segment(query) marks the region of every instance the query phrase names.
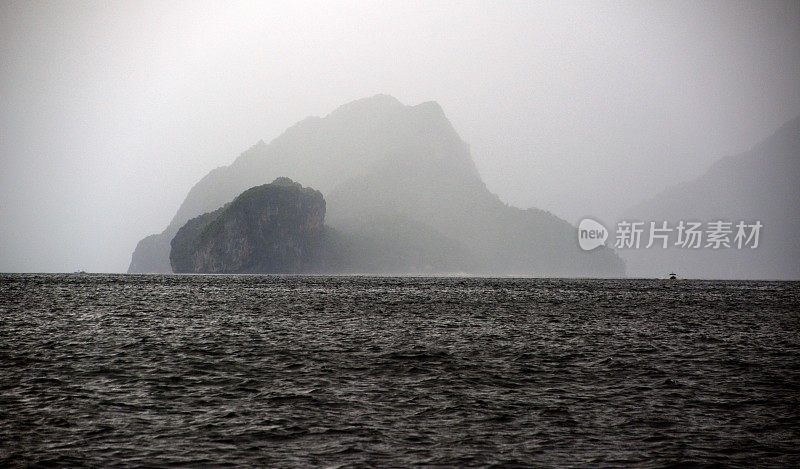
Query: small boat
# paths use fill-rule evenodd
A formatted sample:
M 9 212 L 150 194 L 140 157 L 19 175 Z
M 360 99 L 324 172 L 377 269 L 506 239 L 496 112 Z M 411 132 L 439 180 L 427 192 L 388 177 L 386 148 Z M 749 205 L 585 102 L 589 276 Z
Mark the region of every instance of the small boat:
M 671 280 L 677 280 L 677 275 L 674 273 L 670 273 L 668 278 Z

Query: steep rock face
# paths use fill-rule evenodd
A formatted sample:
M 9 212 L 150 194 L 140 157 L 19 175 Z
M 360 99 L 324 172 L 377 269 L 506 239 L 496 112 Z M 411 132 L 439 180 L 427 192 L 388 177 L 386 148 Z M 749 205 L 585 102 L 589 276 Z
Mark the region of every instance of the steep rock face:
M 139 241 L 135 249 L 128 271 L 132 273 L 157 273 L 172 272 L 169 260 L 170 250 L 169 240 L 174 236 L 175 231 L 168 228 L 165 232 L 148 236 Z
M 279 178 L 272 183 L 249 189 L 221 208 L 192 219 L 179 229 L 171 243 L 170 259 L 172 270 L 179 273 L 300 273 L 312 271 L 318 266 L 323 232 L 325 212 L 325 200 L 320 192 L 310 188 L 305 188 L 287 178 Z

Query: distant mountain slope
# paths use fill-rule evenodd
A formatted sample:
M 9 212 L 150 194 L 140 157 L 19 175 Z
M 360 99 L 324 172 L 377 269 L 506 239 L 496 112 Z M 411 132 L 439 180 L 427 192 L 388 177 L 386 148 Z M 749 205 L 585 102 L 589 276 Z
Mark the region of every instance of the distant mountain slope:
M 629 210 L 627 218 L 648 221 L 670 220 L 674 223 L 680 220 L 694 220 L 706 223 L 716 221 L 760 221 L 764 226 L 761 230 L 759 245 L 756 249 L 708 249 L 690 250 L 677 248 L 665 250 L 659 248 L 619 251 L 627 261 L 629 276 L 663 276 L 667 270 L 674 270 L 685 277 L 728 278 L 800 279 L 800 243 L 797 236 L 800 226 L 800 116 L 787 123 L 771 136 L 744 153 L 719 160 L 702 176 L 689 182 L 676 186 Z
M 359 246 L 371 246 L 359 266 L 366 273 L 442 273 L 458 269 L 469 273 L 580 276 L 618 276 L 624 274 L 624 264 L 611 250 L 603 249 L 584 253 L 577 248 L 575 229 L 565 221 L 540 210 L 522 210 L 507 206 L 487 190 L 474 165 L 468 147 L 460 138 L 437 103 L 429 102 L 407 107 L 390 96 L 379 95 L 345 104 L 326 117 L 305 119 L 268 144 L 261 142 L 244 153 L 230 165 L 213 170 L 193 187 L 172 221 L 163 233 L 142 240 L 133 255 L 129 272 L 169 271 L 169 242 L 186 221 L 203 213 L 214 211 L 246 189 L 284 176 L 321 191 L 327 198 L 328 223 L 339 233 L 353 239 L 365 239 Z M 398 244 L 381 238 L 390 236 L 407 248 L 397 251 Z

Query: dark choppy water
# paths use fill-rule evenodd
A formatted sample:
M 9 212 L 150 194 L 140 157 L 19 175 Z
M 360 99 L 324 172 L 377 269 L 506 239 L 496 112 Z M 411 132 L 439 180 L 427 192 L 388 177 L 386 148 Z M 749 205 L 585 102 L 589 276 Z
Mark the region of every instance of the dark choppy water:
M 0 464 L 127 465 L 378 465 L 616 465 L 661 466 L 677 462 L 750 466 L 800 465 L 800 283 L 747 282 L 275 277 L 245 276 L 144 276 L 0 275 Z

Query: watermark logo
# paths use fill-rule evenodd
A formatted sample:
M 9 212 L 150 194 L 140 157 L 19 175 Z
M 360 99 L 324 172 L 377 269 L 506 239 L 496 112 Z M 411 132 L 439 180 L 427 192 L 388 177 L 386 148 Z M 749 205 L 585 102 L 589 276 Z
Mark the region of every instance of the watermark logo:
M 657 248 L 666 249 L 672 247 L 682 249 L 756 249 L 759 245 L 761 230 L 764 225 L 759 221 L 750 222 L 744 221 L 733 222 L 720 220 L 705 223 L 693 221 L 680 221 L 674 225 L 666 221 L 655 222 L 631 221 L 623 220 L 617 224 L 613 239 L 613 247 L 617 249 L 646 249 Z M 609 231 L 601 224 L 589 217 L 580 221 L 578 228 L 578 239 L 581 249 L 589 251 L 603 245 L 609 237 Z
M 734 222 L 718 220 L 705 223 L 682 220 L 673 224 L 666 221 L 655 222 L 633 221 L 623 220 L 617 224 L 613 239 L 613 247 L 617 249 L 649 249 L 653 248 L 704 249 L 755 249 L 759 246 L 761 230 L 764 225 L 758 220 L 752 222 L 742 221 Z M 604 244 L 610 234 L 603 225 L 593 219 L 587 218 L 580 221 L 578 229 L 578 238 L 581 249 L 590 251 Z
M 604 245 L 609 235 L 608 231 L 602 224 L 595 220 L 588 218 L 586 218 L 580 221 L 578 229 L 578 241 L 581 249 L 587 251 L 592 250 L 600 246 Z

